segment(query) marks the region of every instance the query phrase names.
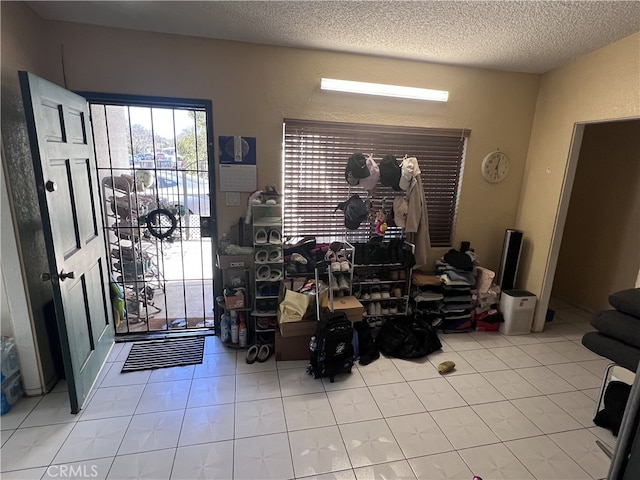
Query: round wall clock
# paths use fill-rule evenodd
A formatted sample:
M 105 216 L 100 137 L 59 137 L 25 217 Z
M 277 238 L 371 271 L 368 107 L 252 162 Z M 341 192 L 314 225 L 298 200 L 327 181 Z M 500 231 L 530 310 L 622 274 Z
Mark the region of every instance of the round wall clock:
M 497 183 L 503 180 L 508 175 L 510 168 L 510 161 L 506 154 L 500 151 L 495 151 L 488 154 L 482 161 L 481 170 L 483 176 L 485 180 L 491 183 Z

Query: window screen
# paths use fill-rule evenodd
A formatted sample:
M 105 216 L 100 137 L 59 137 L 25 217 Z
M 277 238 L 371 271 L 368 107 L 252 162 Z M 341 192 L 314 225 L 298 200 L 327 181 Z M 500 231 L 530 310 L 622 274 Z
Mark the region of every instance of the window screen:
M 465 148 L 470 130 L 434 129 L 284 119 L 284 235 L 293 237 L 309 235 L 315 236 L 321 241 L 345 237 L 350 240 L 366 240 L 373 231 L 375 220 L 374 213 L 355 231 L 346 231 L 342 211 L 334 211 L 338 203 L 344 201 L 355 193 L 372 202 L 372 211 L 380 209 L 389 212 L 395 196 L 404 194 L 379 184 L 371 193 L 358 186 L 350 186 L 345 179 L 344 172 L 348 157 L 355 152 L 371 154 L 378 165 L 385 154 L 393 154 L 398 160 L 412 156 L 418 159 L 427 204 L 431 245 L 435 247 L 450 246 L 455 222 Z

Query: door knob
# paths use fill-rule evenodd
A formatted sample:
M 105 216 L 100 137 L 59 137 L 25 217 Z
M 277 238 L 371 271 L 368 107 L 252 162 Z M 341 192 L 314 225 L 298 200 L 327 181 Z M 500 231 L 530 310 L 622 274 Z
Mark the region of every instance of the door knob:
M 54 192 L 57 188 L 57 184 L 53 181 L 50 180 L 46 182 L 45 187 L 48 192 Z
M 66 272 L 63 270 L 60 271 L 59 277 L 60 281 L 63 281 L 68 278 L 74 279 L 75 277 L 75 275 L 73 271 L 71 272 Z
M 46 272 L 45 272 L 40 275 L 40 279 L 44 282 L 49 281 L 51 280 L 51 276 L 50 273 Z

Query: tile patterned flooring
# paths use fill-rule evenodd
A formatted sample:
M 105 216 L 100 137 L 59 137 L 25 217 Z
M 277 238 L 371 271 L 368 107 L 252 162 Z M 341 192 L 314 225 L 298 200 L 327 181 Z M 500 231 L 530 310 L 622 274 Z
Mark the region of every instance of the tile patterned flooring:
M 613 449 L 616 441 L 609 431 L 593 425 L 592 418 L 601 377 L 608 362 L 580 345 L 581 336 L 590 329 L 587 313 L 554 301 L 556 316 L 543 333 L 515 337 L 483 332 L 441 335 L 443 350 L 417 362 L 383 358 L 336 379 L 335 383 L 310 378 L 305 372 L 306 362 L 269 362 L 246 365 L 242 351 L 228 350 L 214 337 L 207 338 L 203 365 L 120 374 L 130 344 L 116 344 L 85 409 L 78 416 L 69 415 L 67 395 L 63 384 L 44 397 L 22 399 L 2 420 L 1 475 L 3 479 L 89 478 L 102 479 L 352 479 L 472 479 L 474 474 L 488 479 L 600 479 L 606 477 L 609 461 L 595 443 L 597 438 Z M 456 370 L 442 377 L 435 368 L 443 360 L 455 360 Z

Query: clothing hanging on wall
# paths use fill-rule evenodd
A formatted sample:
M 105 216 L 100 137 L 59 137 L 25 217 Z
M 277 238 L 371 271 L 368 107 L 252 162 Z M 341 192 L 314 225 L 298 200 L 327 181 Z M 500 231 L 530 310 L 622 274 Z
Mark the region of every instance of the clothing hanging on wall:
M 414 253 L 416 264 L 414 268 L 418 270 L 423 269 L 428 271 L 427 258 L 427 253 L 430 248 L 430 243 L 426 200 L 417 160 L 413 157 L 404 160 L 403 164 L 409 162 L 414 165 L 412 169 L 413 179 L 408 182 L 406 176 L 404 180 L 408 187 L 407 193 L 408 197 L 408 209 L 405 228 L 405 232 L 407 236 L 407 241 L 415 245 L 415 251 Z

